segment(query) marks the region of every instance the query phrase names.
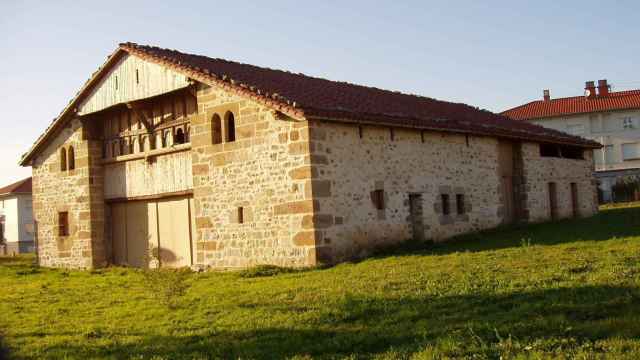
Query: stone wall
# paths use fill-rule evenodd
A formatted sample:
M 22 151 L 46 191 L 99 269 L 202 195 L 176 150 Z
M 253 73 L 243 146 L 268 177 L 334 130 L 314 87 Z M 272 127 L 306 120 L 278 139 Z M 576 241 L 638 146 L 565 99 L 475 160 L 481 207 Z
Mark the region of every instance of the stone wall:
M 413 238 L 409 199 L 410 194 L 421 194 L 424 238 L 438 241 L 459 234 L 497 226 L 502 222 L 498 169 L 498 139 L 440 133 L 367 126 L 362 127 L 328 122 L 315 122 L 311 130 L 313 155 L 323 160 L 316 163 L 314 171 L 319 175 L 315 183 L 319 189 L 317 200 L 320 210 L 315 217 L 319 238 L 319 250 L 323 261 L 334 262 L 353 256 L 365 255 L 374 248 Z M 384 190 L 384 210 L 377 210 L 372 200 L 373 190 Z M 443 215 L 442 194 L 449 195 L 450 215 Z M 459 193 L 464 196 L 463 214 L 457 214 L 456 197 Z
M 99 141 L 85 140 L 80 120 L 74 119 L 58 135 L 38 156 L 33 162 L 33 208 L 36 225 L 38 250 L 40 264 L 44 266 L 86 268 L 103 265 L 105 261 L 104 242 L 104 220 L 102 168 L 99 161 L 101 154 L 101 145 Z M 73 146 L 75 154 L 75 170 L 61 171 L 59 150 L 63 147 Z M 60 212 L 68 212 L 69 220 L 69 236 L 61 237 L 58 231 L 58 217 Z
M 198 115 L 192 119 L 191 134 L 195 215 L 197 248 L 196 263 L 217 268 L 243 267 L 258 264 L 274 264 L 286 266 L 307 266 L 316 264 L 314 231 L 303 227 L 303 219 L 313 215 L 314 207 L 309 180 L 311 173 L 307 123 L 282 116 L 265 107 L 225 91 L 202 85 L 197 92 L 198 102 Z M 216 114 L 222 119 L 227 111 L 234 111 L 236 141 L 213 144 L 212 121 Z M 227 131 L 223 120 L 221 132 Z M 243 222 L 239 221 L 241 210 Z
M 313 181 L 318 210 L 313 218 L 320 261 L 335 262 L 354 256 L 363 256 L 375 248 L 413 238 L 438 241 L 460 234 L 495 227 L 503 223 L 504 219 L 499 162 L 499 142 L 496 138 L 470 136 L 356 125 L 327 122 L 314 122 L 310 131 L 312 156 L 319 160 L 314 164 L 313 173 L 317 176 Z M 591 176 L 590 152 L 586 151 L 587 160 L 541 158 L 538 143 L 514 144 L 514 191 L 522 191 L 513 198 L 523 203 L 514 205 L 516 220 L 539 221 L 549 220 L 548 195 L 545 191 L 548 180 L 558 182 L 559 217 L 571 216 L 571 203 L 568 191 L 571 182 L 577 182 L 581 216 L 589 216 L 597 211 L 594 183 Z M 410 216 L 410 195 L 421 199 L 422 207 L 417 213 L 423 223 L 415 227 L 415 217 Z M 375 190 L 384 190 L 384 210 L 377 210 L 373 200 Z M 449 196 L 450 215 L 443 215 L 442 194 Z M 463 194 L 463 211 L 459 215 L 455 197 Z M 414 237 L 413 228 L 424 232 Z
M 557 202 L 557 212 L 558 218 L 567 218 L 573 216 L 573 211 L 571 195 L 571 183 L 576 183 L 578 195 L 579 216 L 591 216 L 598 212 L 598 204 L 595 179 L 593 175 L 592 151 L 584 151 L 585 160 L 555 158 L 551 157 L 540 157 L 539 144 L 525 143 L 522 146 L 523 169 L 527 194 L 526 203 L 530 222 L 537 222 L 549 220 L 550 216 L 549 182 L 556 183 Z

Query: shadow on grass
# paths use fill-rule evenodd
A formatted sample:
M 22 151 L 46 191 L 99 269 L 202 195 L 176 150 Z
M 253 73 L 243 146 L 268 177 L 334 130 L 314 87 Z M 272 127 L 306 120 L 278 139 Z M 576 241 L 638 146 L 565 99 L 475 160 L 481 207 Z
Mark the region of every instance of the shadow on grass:
M 640 207 L 631 207 L 629 208 L 617 208 L 605 210 L 590 218 L 570 219 L 553 222 L 507 226 L 456 237 L 441 243 L 433 244 L 422 244 L 409 241 L 394 248 L 384 250 L 375 256 L 380 257 L 392 255 L 423 253 L 441 255 L 456 252 L 473 252 L 493 250 L 523 246 L 523 243 L 529 245 L 551 245 L 584 241 L 603 241 L 615 238 L 640 237 Z
M 483 352 L 487 357 L 498 357 L 501 348 L 500 344 L 505 337 L 512 337 L 522 344 L 536 343 L 537 350 L 553 352 L 559 346 L 578 347 L 583 343 L 603 339 L 637 339 L 640 335 L 640 292 L 637 287 L 611 286 L 586 286 L 575 288 L 561 288 L 532 292 L 524 292 L 496 295 L 488 292 L 462 296 L 383 298 L 348 294 L 320 310 L 313 304 L 307 305 L 307 311 L 315 312 L 314 320 L 296 324 L 294 328 L 280 327 L 263 327 L 243 324 L 239 326 L 255 330 L 229 331 L 207 328 L 182 330 L 175 328 L 172 335 L 153 334 L 153 330 L 126 343 L 116 339 L 107 340 L 118 335 L 103 333 L 97 338 L 89 338 L 79 344 L 56 345 L 45 349 L 45 353 L 54 357 L 87 358 L 200 358 L 246 358 L 267 359 L 309 355 L 316 357 L 333 358 L 356 353 L 367 357 L 393 350 L 408 353 L 417 352 L 428 346 L 440 347 L 444 344 L 455 344 L 447 350 L 454 357 Z M 259 306 L 262 313 L 280 317 L 294 314 L 286 307 L 266 305 Z

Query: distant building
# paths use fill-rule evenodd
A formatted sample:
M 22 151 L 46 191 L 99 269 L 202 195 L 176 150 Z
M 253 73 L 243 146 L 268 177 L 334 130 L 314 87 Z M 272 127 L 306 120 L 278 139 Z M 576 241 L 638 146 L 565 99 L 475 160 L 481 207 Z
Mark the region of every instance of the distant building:
M 7 186 L 0 189 L 0 239 L 2 239 L 0 247 L 0 255 L 34 252 L 34 235 L 32 205 L 32 179 L 28 178 Z
M 593 149 L 593 155 L 595 174 L 598 180 L 603 202 L 613 201 L 612 186 L 622 177 L 640 177 L 640 90 L 611 92 L 607 80 L 599 80 L 597 87 L 593 81 L 586 82 L 584 95 L 574 97 L 551 99 L 549 90 L 544 90 L 543 99 L 528 103 L 503 112 L 502 114 L 516 120 L 526 120 L 539 125 L 597 141 L 604 146 L 600 149 Z

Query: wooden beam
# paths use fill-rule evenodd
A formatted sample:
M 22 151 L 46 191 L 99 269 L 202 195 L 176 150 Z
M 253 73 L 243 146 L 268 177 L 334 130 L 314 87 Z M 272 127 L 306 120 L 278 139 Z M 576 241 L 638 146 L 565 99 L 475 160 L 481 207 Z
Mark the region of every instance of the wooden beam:
M 154 128 L 152 115 L 149 115 L 150 109 L 149 105 L 140 101 L 136 101 L 134 102 L 127 102 L 126 104 L 127 108 L 134 112 L 136 115 L 138 117 L 149 133 L 153 132 Z

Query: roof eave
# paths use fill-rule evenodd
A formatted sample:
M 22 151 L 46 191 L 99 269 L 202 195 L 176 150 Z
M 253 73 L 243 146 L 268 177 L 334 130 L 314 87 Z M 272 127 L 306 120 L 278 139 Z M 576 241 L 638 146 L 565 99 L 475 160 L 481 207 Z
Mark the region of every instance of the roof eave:
M 124 52 L 122 49 L 118 48 L 112 54 L 108 56 L 107 60 L 92 75 L 54 121 L 36 141 L 29 151 L 23 155 L 19 162 L 19 166 L 30 166 L 35 154 L 39 151 L 41 147 L 45 145 L 52 135 L 56 133 L 59 128 L 63 126 L 69 115 L 76 114 L 76 109 L 86 93 L 91 90 L 106 73 L 111 66 L 118 61 L 120 57 Z

